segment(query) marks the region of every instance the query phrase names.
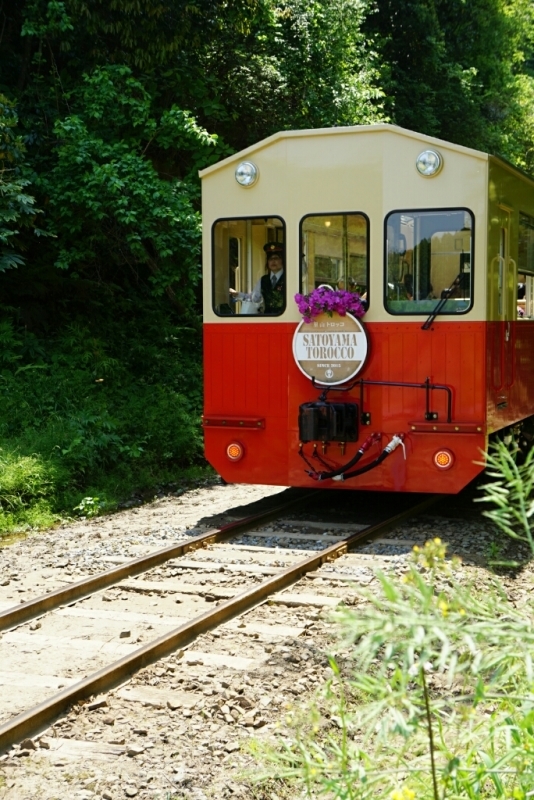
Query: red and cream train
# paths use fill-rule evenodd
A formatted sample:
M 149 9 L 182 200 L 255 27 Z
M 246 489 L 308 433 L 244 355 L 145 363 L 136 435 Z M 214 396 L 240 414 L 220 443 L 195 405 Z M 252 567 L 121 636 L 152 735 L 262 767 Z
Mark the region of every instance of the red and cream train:
M 534 182 L 497 157 L 389 125 L 379 125 L 279 133 L 203 171 L 205 408 L 204 417 L 206 457 L 226 481 L 347 489 L 456 493 L 479 473 L 489 435 L 534 416 Z M 364 318 L 324 314 L 304 323 L 293 296 L 308 293 L 321 286 L 358 292 L 367 300 Z M 264 246 L 273 242 L 283 258 L 283 291 L 267 313 L 257 291 L 266 269 Z

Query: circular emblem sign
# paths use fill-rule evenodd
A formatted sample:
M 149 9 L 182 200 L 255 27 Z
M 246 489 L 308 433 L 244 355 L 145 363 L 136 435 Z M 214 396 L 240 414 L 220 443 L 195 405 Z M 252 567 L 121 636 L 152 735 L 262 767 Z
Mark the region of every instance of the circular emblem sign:
M 296 329 L 293 339 L 293 353 L 296 364 L 305 375 L 324 385 L 338 385 L 351 379 L 363 368 L 368 352 L 368 338 L 365 329 L 359 320 L 348 313 L 342 316 L 334 312 L 331 317 L 325 313 L 316 317 L 309 323 L 302 321 Z

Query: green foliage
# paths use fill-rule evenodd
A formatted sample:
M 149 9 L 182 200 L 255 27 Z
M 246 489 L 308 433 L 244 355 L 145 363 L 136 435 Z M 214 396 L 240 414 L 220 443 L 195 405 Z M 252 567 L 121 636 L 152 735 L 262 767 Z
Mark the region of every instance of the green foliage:
M 68 32 L 73 31 L 74 27 L 67 13 L 65 3 L 53 0 L 43 3 L 36 0 L 27 4 L 25 11 L 25 20 L 22 26 L 21 33 L 22 36 L 33 36 L 41 38 L 64 35 Z
M 146 71 L 169 63 L 184 49 L 201 47 L 206 38 L 216 37 L 227 25 L 242 33 L 246 29 L 259 4 L 256 0 L 233 0 L 232 4 L 219 0 L 197 0 L 193 3 L 179 3 L 168 0 L 156 4 L 148 0 L 95 0 L 89 4 L 80 0 L 31 0 L 24 4 L 22 35 L 43 39 L 54 44 L 62 54 L 72 54 L 80 47 L 86 61 L 105 63 L 112 60 Z
M 476 501 L 490 503 L 495 507 L 482 513 L 490 519 L 505 533 L 512 538 L 527 543 L 534 558 L 534 539 L 532 533 L 532 517 L 534 513 L 534 448 L 530 449 L 523 463 L 518 463 L 516 451 L 512 452 L 504 442 L 497 439 L 486 456 L 487 474 L 495 480 L 480 487 L 485 495 Z
M 175 482 L 192 466 L 202 463 L 200 351 L 197 326 L 176 326 L 164 302 L 147 298 L 144 304 L 119 299 L 106 317 L 101 313 L 94 326 L 82 318 L 43 342 L 5 320 L 0 327 L 0 349 L 5 359 L 0 364 L 0 444 L 25 469 L 33 458 L 48 469 L 43 493 L 18 493 L 29 510 L 44 498 L 53 514 L 69 513 L 88 496 L 99 498 L 98 509 L 109 508 L 136 490 L 149 490 L 160 483 Z M 22 506 L 2 504 L 0 530 L 23 525 Z
M 265 2 L 262 15 L 258 16 L 248 35 L 237 37 L 230 28 L 201 57 L 203 64 L 218 85 L 217 97 L 221 105 L 217 110 L 216 129 L 222 131 L 225 139 L 240 148 L 279 130 L 362 124 L 384 120 L 376 55 L 362 32 L 362 25 L 371 4 L 366 0 L 285 0 L 281 2 Z
M 46 459 L 37 454 L 26 456 L 0 449 L 0 535 L 16 526 L 43 527 L 52 525 L 58 517 L 53 511 L 57 492 L 66 481 L 66 472 L 57 461 Z
M 472 585 L 455 577 L 454 564 L 446 561 L 443 544 L 436 539 L 414 554 L 413 562 L 402 580 L 378 572 L 379 592 L 362 594 L 366 602 L 354 610 L 346 608 L 338 616 L 344 636 L 342 650 L 352 666 L 341 669 L 332 661 L 333 675 L 310 713 L 296 719 L 284 736 L 281 748 L 265 750 L 276 774 L 302 786 L 306 797 L 324 796 L 341 800 L 361 800 L 379 795 L 397 800 L 440 800 L 445 797 L 478 800 L 485 798 L 527 798 L 534 790 L 534 707 L 532 654 L 534 649 L 533 607 L 517 610 L 507 599 L 500 582 L 490 577 L 485 585 Z
M 35 217 L 40 211 L 36 209 L 34 197 L 24 191 L 31 181 L 24 177 L 23 160 L 24 148 L 21 138 L 15 131 L 18 121 L 14 106 L 0 93 L 0 273 L 25 263 L 22 257 L 16 250 L 20 247 L 20 228 L 30 228 L 38 235 L 42 233 L 35 225 Z
M 0 503 L 3 509 L 11 511 L 21 508 L 31 500 L 43 498 L 48 494 L 50 489 L 58 481 L 58 469 L 50 463 L 46 463 L 37 455 L 32 456 L 18 457 L 14 454 L 0 451 Z
M 150 97 L 141 82 L 133 78 L 129 68 L 111 66 L 98 69 L 86 76 L 79 90 L 69 95 L 70 114 L 56 121 L 54 130 L 58 140 L 55 165 L 38 179 L 37 185 L 47 197 L 49 224 L 57 239 L 55 262 L 57 267 L 93 276 L 96 268 L 102 277 L 125 281 L 116 270 L 124 271 L 137 279 L 147 273 L 155 294 L 167 293 L 182 313 L 192 307 L 194 300 L 193 289 L 199 278 L 200 218 L 192 203 L 197 192 L 190 179 L 161 179 L 149 157 L 151 152 L 177 150 L 191 153 L 191 172 L 222 155 L 216 137 L 210 136 L 196 124 L 192 116 L 173 105 L 158 118 L 152 114 Z
M 524 65 L 532 49 L 533 13 L 532 4 L 524 0 L 440 0 L 383 0 L 376 4 L 376 13 L 368 16 L 365 29 L 376 39 L 382 59 L 382 84 L 388 99 L 387 108 L 393 120 L 399 125 L 468 146 L 503 155 L 524 165 L 528 148 L 524 148 L 526 131 L 532 131 L 532 112 L 520 98 L 532 91 Z
M 106 508 L 106 504 L 97 497 L 84 497 L 78 505 L 73 510 L 85 518 L 90 518 L 98 515 Z

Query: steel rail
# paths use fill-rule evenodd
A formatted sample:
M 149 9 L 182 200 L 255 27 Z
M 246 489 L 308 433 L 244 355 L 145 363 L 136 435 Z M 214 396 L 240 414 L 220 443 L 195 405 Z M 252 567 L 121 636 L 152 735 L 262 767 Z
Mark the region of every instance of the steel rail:
M 52 610 L 85 598 L 126 578 L 143 573 L 171 559 L 249 529 L 279 516 L 293 507 L 312 497 L 318 497 L 315 491 L 293 499 L 266 512 L 254 515 L 228 524 L 216 529 L 212 529 L 187 541 L 158 550 L 98 574 L 73 583 L 32 599 L 13 607 L 0 611 L 0 632 L 10 629 Z
M 90 675 L 53 696 L 42 703 L 14 717 L 0 726 L 0 752 L 23 738 L 33 735 L 50 723 L 73 704 L 96 694 L 108 691 L 121 683 L 136 671 L 168 655 L 178 648 L 189 644 L 200 635 L 261 603 L 272 594 L 285 588 L 309 572 L 347 552 L 350 548 L 389 530 L 408 518 L 425 510 L 438 499 L 439 495 L 433 495 L 417 505 L 403 511 L 384 521 L 369 527 L 346 538 L 282 571 L 276 575 L 222 603 L 212 610 L 198 616 L 104 668 Z

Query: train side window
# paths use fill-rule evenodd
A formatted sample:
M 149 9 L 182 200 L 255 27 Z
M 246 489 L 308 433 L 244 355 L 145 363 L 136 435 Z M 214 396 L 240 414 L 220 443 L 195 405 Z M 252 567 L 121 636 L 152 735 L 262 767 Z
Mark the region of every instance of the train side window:
M 286 308 L 285 253 L 285 223 L 280 217 L 253 217 L 255 218 L 223 219 L 214 223 L 212 231 L 213 294 L 212 299 L 214 312 L 220 316 L 250 315 L 265 314 L 271 316 L 280 316 Z M 274 284 L 270 281 L 266 285 L 264 276 L 269 272 L 266 265 L 268 253 L 272 251 L 276 252 L 280 258 L 281 268 L 276 274 Z
M 517 319 L 534 319 L 534 218 L 520 211 L 519 218 L 519 231 L 517 277 Z
M 301 292 L 305 294 L 322 285 L 328 285 L 335 289 L 342 289 L 353 292 L 357 292 L 368 301 L 369 227 L 368 217 L 360 213 L 345 213 L 343 214 L 320 214 L 308 215 L 301 220 L 300 231 L 301 250 L 300 273 Z
M 530 320 L 534 319 L 534 274 L 524 273 L 518 272 L 517 279 L 517 320 Z
M 444 301 L 439 314 L 451 314 L 466 313 L 472 307 L 473 214 L 465 209 L 430 210 L 390 212 L 385 221 L 386 256 L 385 307 L 390 314 L 429 314 L 436 308 L 436 301 Z

